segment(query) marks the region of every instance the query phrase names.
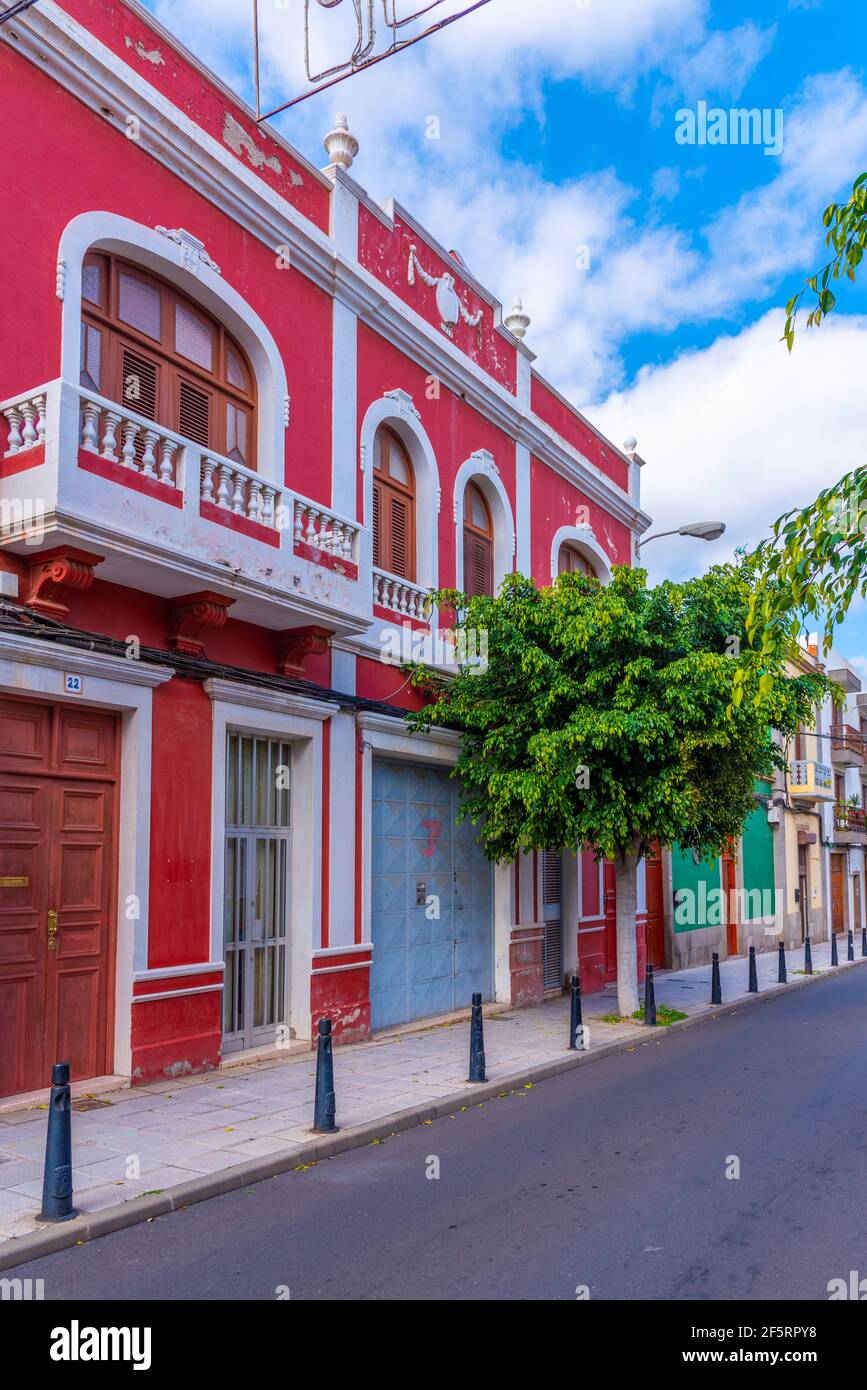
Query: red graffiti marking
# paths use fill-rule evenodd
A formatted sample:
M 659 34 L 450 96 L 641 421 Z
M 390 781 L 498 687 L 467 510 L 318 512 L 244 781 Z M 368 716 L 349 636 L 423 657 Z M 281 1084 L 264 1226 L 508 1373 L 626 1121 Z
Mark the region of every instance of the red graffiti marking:
M 439 820 L 422 820 L 422 827 L 428 832 L 428 842 L 421 852 L 423 857 L 432 857 L 436 854 L 437 842 L 442 833 L 442 822 Z

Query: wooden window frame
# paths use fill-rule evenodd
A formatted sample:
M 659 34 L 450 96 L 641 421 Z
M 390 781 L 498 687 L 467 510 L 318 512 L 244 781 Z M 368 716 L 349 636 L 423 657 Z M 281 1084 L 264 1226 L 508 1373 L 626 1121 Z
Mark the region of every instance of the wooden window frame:
M 373 545 L 373 562 L 376 567 L 411 583 L 416 583 L 416 504 L 415 473 L 407 448 L 397 434 L 385 424 L 377 429 L 374 444 L 373 498 L 371 522 Z M 395 547 L 392 520 L 392 503 L 396 499 L 406 505 L 407 515 L 405 534 L 405 563 L 401 569 L 394 564 Z M 385 443 L 398 450 L 406 468 L 409 482 L 406 486 L 383 467 L 383 447 Z
M 598 578 L 595 568 L 589 560 L 573 545 L 567 541 L 562 543 L 559 549 L 557 561 L 557 569 L 558 575 L 564 573 L 579 573 L 591 578 Z M 573 563 L 566 566 L 563 565 L 564 556 L 568 556 Z
M 208 396 L 208 444 L 202 448 L 226 456 L 227 431 L 226 406 L 231 403 L 247 412 L 247 457 L 241 465 L 256 471 L 257 445 L 257 403 L 255 375 L 247 353 L 215 316 L 177 288 L 133 262 L 108 252 L 94 251 L 85 256 L 84 267 L 98 263 L 102 269 L 101 286 L 102 301 L 98 306 L 81 296 L 81 322 L 102 332 L 99 395 L 141 415 L 136 402 L 124 398 L 121 363 L 124 346 L 155 363 L 158 370 L 157 402 L 154 423 L 179 433 L 181 380 Z M 160 296 L 160 342 L 119 318 L 119 276 L 124 271 L 156 289 Z M 208 371 L 174 349 L 177 304 L 190 310 L 211 327 L 214 348 L 213 371 Z M 250 380 L 249 392 L 235 386 L 228 379 L 228 347 L 237 354 Z
M 493 596 L 494 586 L 494 532 L 490 505 L 481 488 L 475 482 L 469 481 L 464 491 L 463 520 L 464 590 L 468 596 Z M 477 589 L 471 590 L 469 586 L 469 569 L 468 558 L 469 546 L 474 542 L 483 544 L 486 550 L 486 585 L 480 595 Z M 472 501 L 474 496 L 478 496 L 482 503 L 487 519 L 487 528 L 480 527 L 472 519 Z

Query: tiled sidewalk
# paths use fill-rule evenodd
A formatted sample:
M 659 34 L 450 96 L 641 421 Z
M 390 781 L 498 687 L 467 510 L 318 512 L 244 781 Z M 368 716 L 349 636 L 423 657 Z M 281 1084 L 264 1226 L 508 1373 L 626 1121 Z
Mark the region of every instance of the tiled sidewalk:
M 82 1212 L 92 1212 L 238 1164 L 247 1159 L 292 1151 L 310 1140 L 315 1061 L 312 1052 L 227 1067 L 217 1072 L 118 1091 L 98 1098 L 93 1109 L 75 1112 L 73 1119 L 75 1203 Z M 456 1096 L 456 1105 L 474 1089 L 467 1084 L 468 1028 L 463 1020 L 335 1050 L 337 1118 L 342 1131 L 433 1100 Z M 46 1125 L 45 1106 L 0 1113 L 0 1241 L 38 1231 Z M 486 1014 L 485 1037 L 488 1076 L 491 1082 L 567 1056 L 569 1000 L 565 998 L 518 1012 L 495 1006 Z M 656 1000 L 694 1015 L 709 1012 L 710 966 L 657 974 Z M 647 1040 L 648 1033 L 634 1024 L 608 1024 L 592 1021 L 616 1009 L 616 989 L 612 988 L 584 1000 L 584 1018 L 589 1021 L 590 1051 L 617 1039 Z M 728 1004 L 747 995 L 747 961 L 738 957 L 721 965 L 723 1001 Z M 776 989 L 777 954 L 757 957 L 760 991 Z M 812 950 L 816 973 L 828 970 L 830 943 L 819 943 Z M 803 951 L 788 953 L 789 981 L 803 966 Z M 845 968 L 845 943 L 840 964 Z

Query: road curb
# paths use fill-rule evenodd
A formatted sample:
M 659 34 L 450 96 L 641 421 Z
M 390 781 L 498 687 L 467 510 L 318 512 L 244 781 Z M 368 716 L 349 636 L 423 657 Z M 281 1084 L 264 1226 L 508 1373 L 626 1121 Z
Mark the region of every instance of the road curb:
M 0 1244 L 0 1271 L 8 1269 L 202 1202 L 381 1140 L 458 1111 L 467 1109 L 611 1056 L 664 1040 L 667 1035 L 778 997 L 830 978 L 837 978 L 853 966 L 867 965 L 867 958 L 860 958 L 722 1005 L 648 1033 L 637 1025 L 635 1038 L 618 1038 L 585 1052 L 577 1052 L 474 1086 L 471 1091 L 463 1091 L 325 1136 L 316 1136 L 291 1151 L 247 1160 L 234 1167 L 192 1179 L 162 1192 L 145 1195 L 25 1236 L 11 1238 Z

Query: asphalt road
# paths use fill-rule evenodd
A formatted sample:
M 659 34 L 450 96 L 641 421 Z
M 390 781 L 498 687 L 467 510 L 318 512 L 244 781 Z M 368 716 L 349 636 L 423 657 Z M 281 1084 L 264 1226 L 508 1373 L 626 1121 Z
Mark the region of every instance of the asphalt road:
M 861 969 L 698 1026 L 388 1140 L 18 1268 L 15 1275 L 45 1279 L 46 1299 L 293 1299 L 573 1299 L 585 1284 L 592 1299 L 827 1299 L 828 1280 L 867 1270 L 867 1204 L 863 1201 L 867 1155 L 867 970 Z M 740 1161 L 740 1178 L 726 1178 L 733 1157 Z M 428 1178 L 433 1156 L 439 1161 L 439 1178 Z

